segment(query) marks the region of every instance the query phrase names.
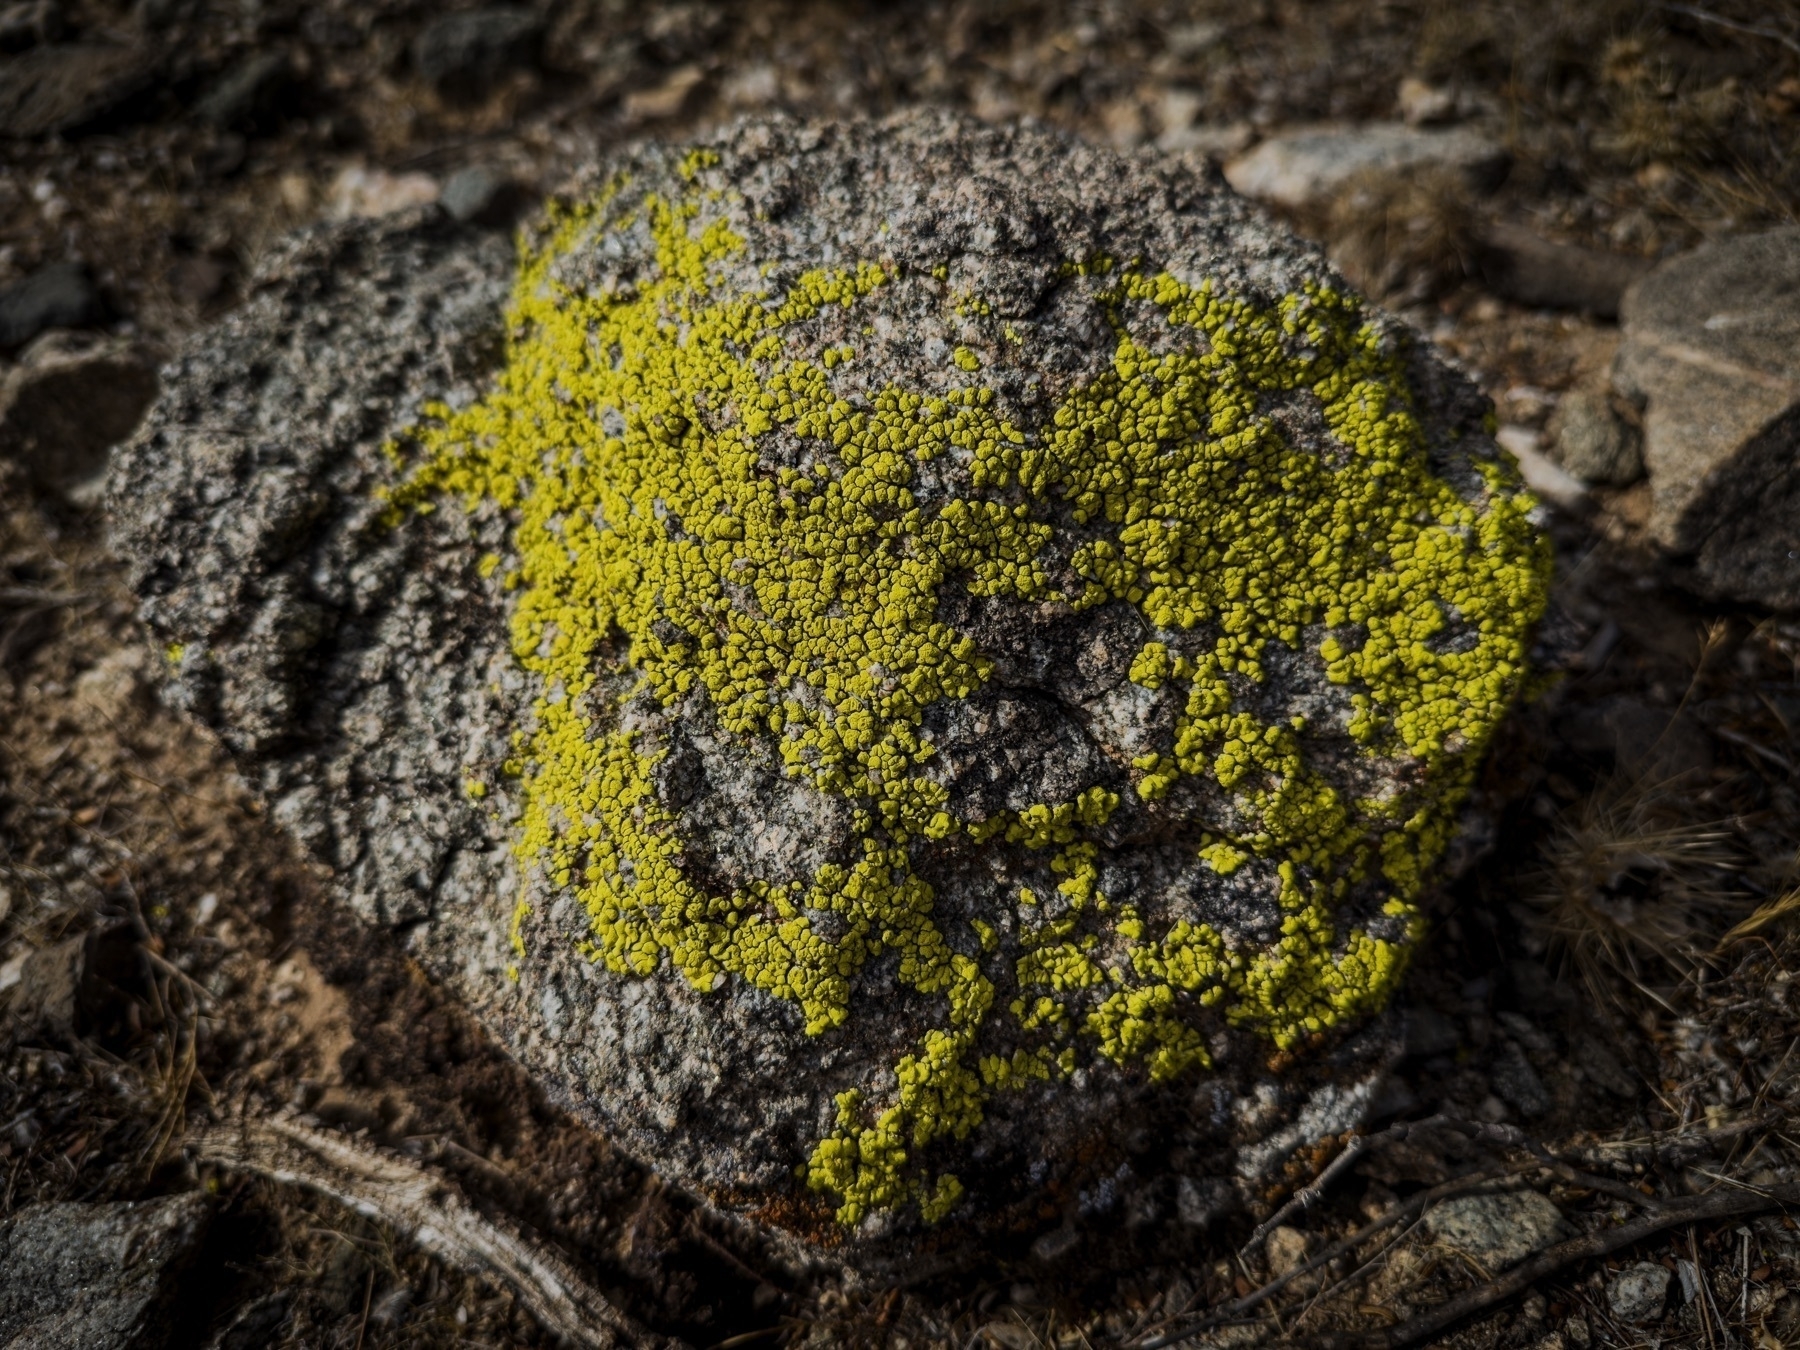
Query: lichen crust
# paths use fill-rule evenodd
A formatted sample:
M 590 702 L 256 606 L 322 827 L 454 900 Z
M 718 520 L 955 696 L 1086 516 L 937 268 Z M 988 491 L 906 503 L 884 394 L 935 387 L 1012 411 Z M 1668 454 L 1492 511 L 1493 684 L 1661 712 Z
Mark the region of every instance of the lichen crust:
M 1520 686 L 1549 567 L 1527 496 L 1506 459 L 1474 454 L 1456 476 L 1431 463 L 1397 337 L 1324 279 L 1265 302 L 1136 258 L 1066 257 L 1057 286 L 1098 335 L 1089 368 L 1059 382 L 1035 377 L 1032 327 L 957 285 L 953 251 L 935 268 L 878 257 L 763 268 L 730 215 L 741 203 L 705 151 L 682 163 L 683 192 L 643 191 L 623 177 L 522 240 L 505 366 L 488 396 L 460 410 L 438 405 L 395 447 L 390 520 L 443 506 L 507 513 L 512 552 L 483 558 L 479 572 L 510 595 L 513 654 L 540 691 L 507 764 L 522 802 L 515 852 L 539 885 L 580 898 L 580 950 L 617 977 L 685 980 L 704 991 L 738 980 L 802 1011 L 807 1036 L 831 1037 L 853 1019 L 871 978 L 910 992 L 922 1022 L 908 1049 L 836 1096 L 836 1121 L 795 1169 L 847 1225 L 911 1203 L 931 1222 L 956 1207 L 964 1184 L 941 1160 L 979 1127 L 995 1094 L 1064 1084 L 1086 1067 L 1163 1080 L 1206 1069 L 1218 1028 L 1246 1028 L 1289 1051 L 1384 1003 L 1422 926 L 1416 903 L 1451 835 L 1483 749 Z M 999 808 L 973 800 L 943 766 L 942 712 L 980 695 L 997 663 L 956 619 L 971 606 L 1021 607 L 1046 623 L 1116 612 L 1140 634 L 1109 706 L 1136 710 L 1078 791 Z M 848 843 L 801 878 L 771 856 L 764 874 L 719 886 L 693 863 L 681 804 L 660 787 L 656 708 L 707 716 L 734 754 L 773 763 L 798 789 L 842 802 Z M 1264 896 L 1268 922 L 1235 926 L 1131 890 L 1135 840 L 1178 846 L 1219 893 Z M 893 323 L 950 335 L 935 384 L 885 378 L 864 346 Z M 993 882 L 975 912 L 944 913 L 932 876 L 985 865 Z M 1327 694 L 1298 711 L 1268 707 L 1274 668 L 1316 667 Z M 1034 416 L 995 394 L 1001 366 L 1043 396 Z M 1323 423 L 1320 436 L 1293 433 L 1295 407 Z

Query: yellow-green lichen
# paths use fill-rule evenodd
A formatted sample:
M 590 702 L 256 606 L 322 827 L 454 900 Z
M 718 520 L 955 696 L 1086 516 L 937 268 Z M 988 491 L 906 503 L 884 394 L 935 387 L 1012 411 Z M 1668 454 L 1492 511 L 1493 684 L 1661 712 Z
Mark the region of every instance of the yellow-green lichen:
M 896 954 L 899 981 L 940 1010 L 909 1054 L 836 1100 L 837 1123 L 802 1169 L 846 1222 L 911 1201 L 931 1220 L 955 1206 L 962 1183 L 930 1167 L 931 1146 L 974 1131 L 992 1094 L 1072 1073 L 1078 1046 L 1161 1079 L 1209 1063 L 1201 1016 L 1209 1008 L 1284 1047 L 1381 1002 L 1400 969 L 1415 896 L 1451 829 L 1478 753 L 1521 680 L 1525 639 L 1541 608 L 1546 561 L 1517 486 L 1495 462 L 1475 503 L 1432 474 L 1399 361 L 1346 297 L 1309 287 L 1271 309 L 1108 259 L 1070 262 L 1117 335 L 1109 366 L 1067 392 L 1041 425 L 1013 425 L 979 382 L 935 392 L 874 380 L 859 406 L 836 393 L 832 376 L 864 360 L 850 344 L 809 350 L 789 336 L 831 309 L 871 304 L 897 270 L 872 261 L 805 272 L 779 291 L 724 285 L 724 269 L 745 250 L 721 198 L 694 190 L 679 201 L 622 192 L 561 216 L 520 262 L 507 365 L 491 395 L 461 412 L 437 406 L 415 434 L 417 460 L 393 495 L 396 519 L 446 493 L 511 512 L 514 655 L 542 687 L 509 769 L 523 778 L 518 854 L 586 905 L 583 950 L 613 971 L 650 977 L 664 959 L 702 991 L 736 978 L 799 1007 L 810 1035 L 844 1024 L 858 972 L 883 951 Z M 1193 778 L 1226 795 L 1242 828 L 1206 833 L 1197 858 L 1222 878 L 1256 863 L 1279 891 L 1281 938 L 1261 950 L 1184 920 L 1159 931 L 1101 890 L 1100 838 L 1124 799 L 1107 785 L 983 820 L 961 818 L 933 769 L 925 709 L 973 694 L 991 675 L 990 660 L 938 613 L 944 587 L 1079 610 L 1123 600 L 1157 631 L 1131 662 L 1130 680 L 1178 696 L 1162 749 L 1132 759 L 1131 795 L 1152 804 Z M 711 894 L 682 868 L 681 820 L 653 790 L 655 755 L 619 722 L 616 672 L 668 705 L 700 696 L 727 733 L 762 742 L 793 777 L 856 804 L 861 851 L 801 884 L 758 882 Z M 1415 760 L 1411 787 L 1379 799 L 1350 799 L 1307 760 L 1304 718 L 1265 724 L 1245 705 L 1272 650 L 1314 652 L 1355 709 L 1348 729 L 1367 754 Z M 915 864 L 919 849 L 1011 848 L 1054 890 L 996 893 L 991 918 L 953 948 Z M 558 262 L 604 235 L 648 228 L 656 263 L 633 286 L 586 291 L 559 282 Z M 1340 463 L 1287 443 L 1261 404 L 1287 392 L 1311 395 L 1344 454 Z M 1390 937 L 1340 930 L 1333 917 L 1354 886 L 1382 888 Z M 949 454 L 965 467 L 966 495 L 920 502 L 920 467 Z M 803 464 L 772 467 L 759 448 L 778 429 L 807 447 Z M 1125 320 L 1148 311 L 1178 340 L 1153 351 Z M 1059 527 L 1078 533 L 1058 571 L 1049 560 Z M 974 377 L 982 360 L 958 345 L 951 364 Z M 680 164 L 690 181 L 715 162 L 701 152 Z M 984 320 L 992 307 L 966 295 L 957 313 Z

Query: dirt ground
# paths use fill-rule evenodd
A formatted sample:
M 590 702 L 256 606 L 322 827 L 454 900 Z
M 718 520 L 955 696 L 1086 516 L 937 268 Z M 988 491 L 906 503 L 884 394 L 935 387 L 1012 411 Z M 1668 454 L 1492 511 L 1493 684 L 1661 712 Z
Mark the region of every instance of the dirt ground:
M 874 1287 L 803 1262 L 681 1195 L 555 1108 L 399 948 L 336 908 L 212 743 L 156 701 L 154 667 L 94 511 L 44 494 L 0 463 L 0 1214 L 39 1200 L 136 1198 L 205 1187 L 220 1201 L 208 1243 L 182 1290 L 174 1346 L 528 1346 L 555 1342 L 529 1289 L 431 1254 L 407 1226 L 209 1156 L 203 1141 L 239 1120 L 289 1119 L 409 1163 L 507 1230 L 551 1250 L 628 1319 L 693 1345 L 1126 1346 L 1179 1332 L 1213 1310 L 1202 1344 L 1421 1344 L 1584 1350 L 1589 1344 L 1774 1349 L 1800 1338 L 1800 1232 L 1776 1203 L 1800 1177 L 1797 1069 L 1800 839 L 1800 619 L 1712 606 L 1681 592 L 1639 540 L 1645 489 L 1600 492 L 1590 510 L 1553 521 L 1559 568 L 1537 694 L 1510 725 L 1480 788 L 1492 845 L 1434 900 L 1434 929 L 1401 998 L 1425 1032 L 1374 1142 L 1329 1141 L 1248 1217 L 1149 1240 L 1124 1221 L 1069 1259 L 1024 1247 L 963 1278 L 903 1289 Z M 1507 425 L 1541 430 L 1563 392 L 1607 361 L 1617 330 L 1599 317 L 1512 304 L 1484 279 L 1481 239 L 1496 225 L 1648 261 L 1719 235 L 1800 219 L 1800 8 L 1764 3 L 1223 3 L 636 3 L 578 0 L 548 6 L 540 51 L 473 89 L 433 90 L 411 49 L 435 6 L 334 0 L 70 0 L 59 38 L 115 52 L 63 129 L 0 140 L 0 287 L 50 261 L 87 262 L 122 333 L 163 351 L 237 302 L 270 241 L 373 190 L 435 192 L 459 170 L 482 165 L 539 194 L 597 149 L 634 135 L 679 136 L 744 111 L 860 116 L 930 100 L 996 120 L 1029 115 L 1120 146 L 1178 145 L 1190 124 L 1238 146 L 1288 124 L 1394 117 L 1409 79 L 1509 146 L 1510 175 L 1488 196 L 1425 181 L 1296 221 L 1480 379 Z M 1444 1187 L 1540 1188 L 1589 1239 L 1662 1216 L 1635 1244 L 1573 1251 L 1517 1288 L 1422 1237 L 1412 1219 Z M 1655 1320 L 1625 1321 L 1611 1292 L 1621 1266 L 1644 1260 L 1680 1277 Z M 1492 1300 L 1429 1334 L 1407 1320 L 1484 1289 Z M 1323 1175 L 1316 1202 L 1282 1208 Z

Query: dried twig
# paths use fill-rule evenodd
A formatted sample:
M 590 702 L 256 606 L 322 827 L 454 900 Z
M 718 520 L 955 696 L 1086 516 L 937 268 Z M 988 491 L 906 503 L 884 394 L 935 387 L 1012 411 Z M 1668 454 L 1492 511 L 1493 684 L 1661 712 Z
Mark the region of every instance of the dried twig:
M 1558 1244 L 1504 1273 L 1396 1326 L 1378 1332 L 1325 1334 L 1314 1339 L 1321 1350 L 1394 1350 L 1417 1342 L 1468 1316 L 1491 1307 L 1523 1291 L 1534 1282 L 1573 1263 L 1609 1254 L 1671 1227 L 1748 1215 L 1800 1203 L 1800 1184 L 1789 1184 L 1761 1190 L 1716 1192 L 1690 1199 L 1668 1201 L 1661 1209 L 1632 1222 Z
M 399 1158 L 287 1120 L 275 1119 L 214 1128 L 191 1136 L 186 1144 L 198 1162 L 242 1171 L 323 1194 L 404 1234 L 421 1249 L 456 1268 L 478 1272 L 505 1284 L 545 1329 L 573 1345 L 587 1347 L 641 1346 L 675 1350 L 680 1344 L 637 1325 L 588 1284 L 555 1252 L 479 1214 L 441 1178 Z
M 1239 1254 L 1240 1258 L 1249 1256 L 1263 1243 L 1270 1234 L 1296 1212 L 1310 1208 L 1322 1195 L 1324 1191 L 1364 1150 L 1368 1142 L 1368 1136 L 1357 1135 L 1352 1138 L 1334 1160 L 1323 1169 L 1314 1181 L 1294 1194 L 1280 1209 L 1256 1229 Z

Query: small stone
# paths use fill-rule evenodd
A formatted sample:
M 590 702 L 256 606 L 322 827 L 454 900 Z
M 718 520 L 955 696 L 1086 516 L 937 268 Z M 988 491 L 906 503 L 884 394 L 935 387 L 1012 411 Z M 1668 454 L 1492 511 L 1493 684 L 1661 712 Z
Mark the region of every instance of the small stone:
M 1625 487 L 1642 476 L 1643 464 L 1635 431 L 1619 415 L 1613 406 L 1609 389 L 1578 385 L 1564 395 L 1549 423 L 1548 431 L 1559 461 L 1568 472 L 1587 483 Z
M 1621 309 L 1623 341 L 1612 371 L 1615 388 L 1644 408 L 1642 457 L 1653 501 L 1648 531 L 1700 589 L 1715 596 L 1787 610 L 1800 609 L 1800 226 L 1717 240 L 1662 264 L 1627 293 Z
M 79 1347 L 83 1350 L 142 1350 L 165 1342 L 179 1275 L 198 1248 L 210 1216 L 210 1204 L 203 1195 L 191 1194 L 134 1203 L 92 1204 L 57 1203 L 27 1205 L 0 1226 L 0 1343 L 10 1346 Z
M 55 42 L 62 37 L 66 26 L 60 6 L 52 0 L 19 0 L 0 8 L 0 53 L 16 54 L 37 45 Z
M 393 174 L 382 170 L 353 165 L 340 171 L 327 192 L 328 214 L 334 219 L 377 218 L 440 200 L 440 186 L 432 176 L 419 172 Z
M 1469 1255 L 1494 1274 L 1561 1240 L 1568 1232 L 1567 1222 L 1555 1205 L 1538 1191 L 1528 1190 L 1461 1196 L 1442 1201 L 1426 1212 L 1423 1223 L 1434 1239 Z
M 1573 1058 L 1576 1065 L 1588 1079 L 1616 1097 L 1634 1099 L 1640 1092 L 1638 1081 L 1621 1062 L 1615 1050 L 1599 1037 L 1588 1032 L 1576 1037 L 1573 1044 Z
M 0 456 L 20 464 L 38 487 L 78 500 L 93 493 L 95 484 L 102 480 L 112 448 L 130 437 L 159 387 L 154 367 L 142 351 L 128 341 L 64 333 L 47 334 L 32 345 L 0 384 Z
M 1396 108 L 1405 123 L 1412 126 L 1429 125 L 1449 121 L 1457 114 L 1458 100 L 1453 90 L 1431 84 L 1416 77 L 1406 77 L 1399 85 L 1396 98 Z
M 1324 206 L 1355 178 L 1368 173 L 1410 173 L 1429 168 L 1460 171 L 1474 190 L 1492 190 L 1504 177 L 1510 161 L 1504 146 L 1467 129 L 1421 129 L 1398 123 L 1372 123 L 1360 125 L 1302 128 L 1271 137 L 1225 166 L 1225 176 L 1235 189 L 1254 199 L 1295 211 Z
M 1657 1320 L 1664 1312 L 1672 1277 L 1664 1266 L 1648 1262 L 1638 1262 L 1624 1268 L 1608 1282 L 1605 1293 L 1610 1311 L 1621 1320 L 1633 1324 L 1643 1324 Z
M 1490 1080 L 1495 1092 L 1527 1118 L 1543 1115 L 1551 1109 L 1552 1101 L 1548 1091 L 1519 1044 L 1508 1038 L 1503 1042 L 1490 1070 Z
M 1505 425 L 1496 432 L 1496 441 L 1515 458 L 1525 482 L 1542 499 L 1569 513 L 1580 514 L 1591 504 L 1586 485 L 1539 449 L 1540 433 L 1527 426 Z
M 281 50 L 256 54 L 242 61 L 214 85 L 195 106 L 194 114 L 197 119 L 217 129 L 252 133 L 271 129 L 283 113 L 299 83 L 298 70 L 289 55 Z
M 441 94 L 452 99 L 472 99 L 484 96 L 504 73 L 534 63 L 543 29 L 543 19 L 529 10 L 510 6 L 495 6 L 438 17 L 427 25 L 415 39 L 411 49 L 414 71 Z
M 0 352 L 19 348 L 50 328 L 83 328 L 101 325 L 107 317 L 107 309 L 84 264 L 69 262 L 46 265 L 19 281 L 0 290 Z
M 508 225 L 524 206 L 525 194 L 517 183 L 495 170 L 484 166 L 470 166 L 456 172 L 445 182 L 439 201 L 446 211 L 457 220 L 492 226 Z
M 1184 1225 L 1201 1229 L 1208 1228 L 1235 1208 L 1237 1200 L 1236 1192 L 1226 1179 L 1215 1177 L 1195 1178 L 1184 1176 L 1178 1180 L 1176 1195 L 1178 1217 Z
M 1271 1231 L 1265 1240 L 1266 1259 L 1271 1277 L 1279 1278 L 1298 1268 L 1306 1260 L 1309 1244 L 1305 1233 L 1286 1225 L 1280 1225 Z
M 1043 1262 L 1053 1262 L 1072 1252 L 1080 1243 L 1081 1233 L 1069 1225 L 1046 1232 L 1033 1242 L 1031 1250 L 1034 1257 Z
M 632 123 L 669 119 L 681 114 L 706 80 L 705 71 L 699 65 L 687 65 L 670 72 L 659 84 L 629 92 L 622 101 L 621 110 L 627 121 Z

